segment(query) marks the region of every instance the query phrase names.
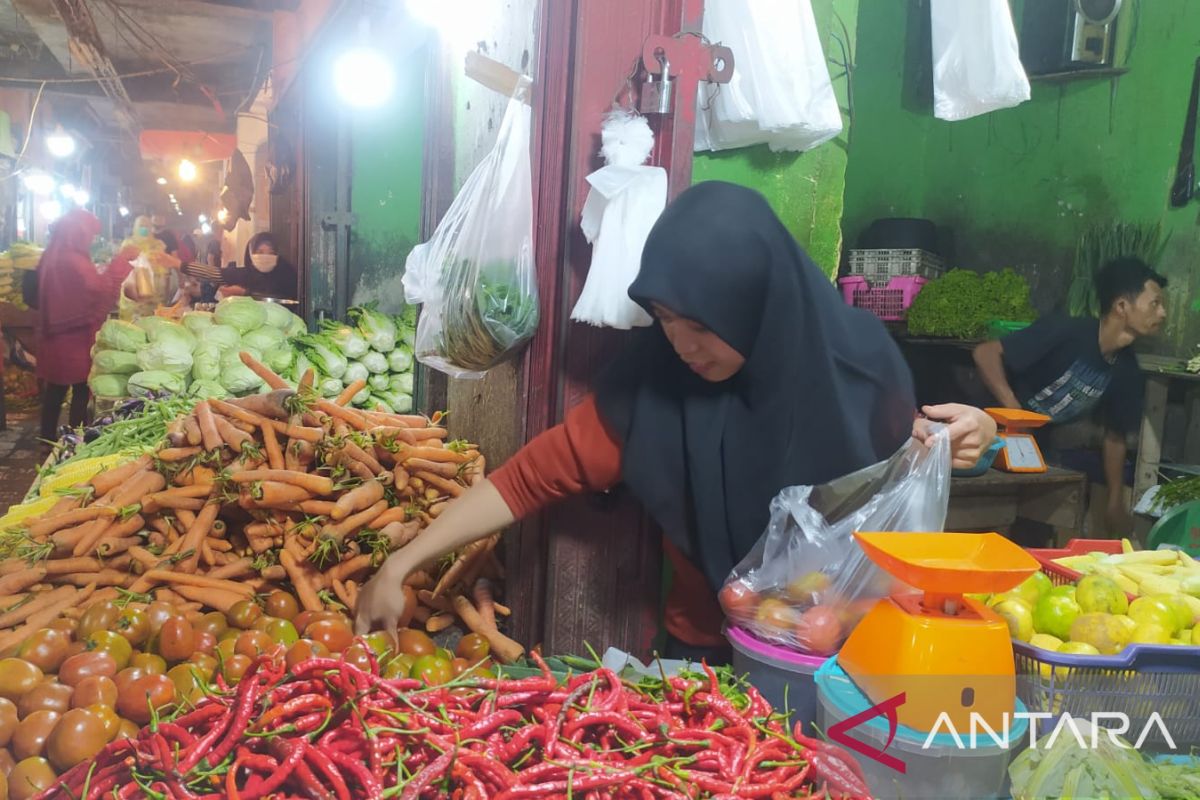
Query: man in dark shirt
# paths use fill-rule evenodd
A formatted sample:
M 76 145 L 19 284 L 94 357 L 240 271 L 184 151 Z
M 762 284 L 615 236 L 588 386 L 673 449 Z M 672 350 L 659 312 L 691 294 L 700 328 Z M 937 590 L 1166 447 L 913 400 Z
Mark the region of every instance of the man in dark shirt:
M 1144 382 L 1130 346 L 1139 338 L 1159 332 L 1167 316 L 1162 293 L 1168 281 L 1137 258 L 1119 258 L 1104 266 L 1097 277 L 1097 289 L 1102 315 L 1100 320 L 1051 315 L 1001 340 L 980 344 L 973 355 L 983 381 L 1001 406 L 1023 408 L 1050 416 L 1054 423 L 1064 423 L 1096 412 L 1104 427 L 1103 464 L 1108 493 L 1107 521 L 1114 532 L 1128 533 L 1128 515 L 1123 502 L 1124 466 L 1127 453 L 1127 436 L 1137 430 L 1141 419 Z

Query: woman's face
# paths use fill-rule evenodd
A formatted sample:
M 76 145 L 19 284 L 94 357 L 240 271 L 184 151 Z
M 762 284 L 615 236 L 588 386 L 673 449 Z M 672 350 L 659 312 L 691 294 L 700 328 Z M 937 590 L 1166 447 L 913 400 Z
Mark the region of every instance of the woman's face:
M 654 303 L 653 310 L 674 350 L 690 369 L 705 380 L 716 383 L 727 380 L 735 375 L 744 365 L 746 358 L 712 332 L 699 323 L 679 316 L 661 305 Z
M 270 241 L 263 241 L 257 245 L 254 251 L 255 254 L 266 255 L 275 255 L 276 253 L 274 246 Z

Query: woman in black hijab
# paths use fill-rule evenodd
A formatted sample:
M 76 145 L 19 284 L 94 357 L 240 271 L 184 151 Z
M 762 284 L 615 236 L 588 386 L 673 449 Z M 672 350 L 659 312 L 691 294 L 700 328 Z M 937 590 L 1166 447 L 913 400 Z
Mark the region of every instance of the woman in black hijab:
M 298 292 L 297 272 L 294 266 L 280 255 L 276 240 L 270 232 L 260 232 L 252 237 L 246 247 L 242 265 L 238 266 L 232 263 L 221 271 L 223 285 L 220 291 L 221 296 L 248 295 L 258 298 L 268 298 L 290 300 L 296 299 Z
M 667 602 L 668 656 L 713 655 L 722 643 L 716 593 L 736 563 L 749 552 L 767 526 L 770 499 L 787 486 L 824 483 L 889 457 L 910 435 L 925 436 L 924 425 L 917 425 L 910 374 L 894 342 L 876 317 L 845 304 L 758 193 L 730 184 L 705 182 L 684 193 L 664 212 L 647 239 L 640 271 L 628 294 L 657 319 L 654 326 L 638 331 L 625 354 L 599 377 L 594 394 L 569 412 L 563 424 L 540 435 L 490 477 L 458 499 L 421 537 L 392 556 L 364 592 L 357 617 L 360 631 L 380 620 L 391 629 L 403 611 L 402 580 L 420 565 L 532 513 L 560 497 L 624 483 L 664 530 L 664 546 L 675 567 L 676 584 Z M 973 465 L 996 431 L 993 422 L 979 409 L 956 405 L 925 408 L 925 416 L 949 422 L 956 465 Z

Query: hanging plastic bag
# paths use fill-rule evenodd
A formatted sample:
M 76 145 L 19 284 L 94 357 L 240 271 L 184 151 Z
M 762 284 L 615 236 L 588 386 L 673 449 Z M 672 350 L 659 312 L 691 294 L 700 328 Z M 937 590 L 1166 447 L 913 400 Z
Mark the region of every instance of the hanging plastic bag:
M 774 151 L 804 151 L 815 147 L 838 135 L 842 129 L 842 118 L 829 73 L 810 0 L 706 0 L 702 29 L 707 40 L 731 47 L 737 60 L 730 83 L 716 88 L 702 83 L 697 98 L 698 105 L 695 150 L 723 150 L 765 143 Z
M 943 530 L 949 498 L 951 462 L 949 437 L 940 425 L 938 433 L 930 438 L 928 447 L 912 438 L 887 460 L 818 487 L 800 486 L 786 488 L 771 502 L 771 518 L 764 535 L 731 574 L 720 594 L 720 601 L 731 622 L 761 638 L 800 651 L 823 656 L 836 652 L 851 630 L 877 600 L 904 586 L 869 561 L 851 534 L 857 531 L 931 532 Z
M 411 250 L 403 280 L 406 303 L 423 305 L 416 332 L 416 357 L 425 364 L 457 378 L 479 378 L 487 370 L 515 354 L 534 334 L 539 316 L 532 229 L 532 186 L 530 156 L 531 110 L 524 100 L 530 90 L 529 78 L 522 78 L 503 118 L 495 146 L 469 176 L 429 241 Z
M 642 252 L 651 229 L 665 207 L 668 188 L 668 175 L 661 167 L 645 166 L 654 144 L 653 134 L 645 118 L 633 112 L 618 110 L 606 116 L 602 129 L 602 154 L 607 164 L 587 177 L 591 187 L 582 212 L 581 225 L 586 238 L 593 246 L 593 255 L 585 285 L 571 315 L 575 321 L 620 329 L 649 326 L 653 320 L 627 293 L 639 270 Z
M 1007 0 L 931 0 L 932 50 L 935 118 L 951 121 L 963 120 L 999 109 L 1013 107 L 1030 99 L 1030 85 L 1019 56 L 1018 42 Z

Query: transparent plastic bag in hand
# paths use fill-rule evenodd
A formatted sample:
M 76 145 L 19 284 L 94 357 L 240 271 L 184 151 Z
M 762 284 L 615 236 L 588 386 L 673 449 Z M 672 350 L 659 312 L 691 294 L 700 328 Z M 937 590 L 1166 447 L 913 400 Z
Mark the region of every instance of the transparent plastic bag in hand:
M 530 157 L 531 109 L 524 101 L 530 89 L 529 78 L 523 78 L 509 103 L 494 147 L 469 176 L 429 241 L 413 249 L 407 260 L 403 281 L 406 303 L 423 305 L 416 330 L 416 359 L 455 378 L 478 378 L 495 365 L 514 355 L 534 334 L 539 314 L 533 243 L 532 179 Z
M 853 537 L 855 531 L 929 532 L 944 529 L 951 480 L 951 447 L 946 427 L 938 425 L 926 445 L 911 438 L 889 459 L 823 485 L 787 487 L 772 500 L 769 526 L 753 549 L 732 572 L 719 596 L 729 621 L 763 639 L 814 655 L 829 655 L 836 652 L 861 617 L 878 600 L 904 585 L 871 563 Z

